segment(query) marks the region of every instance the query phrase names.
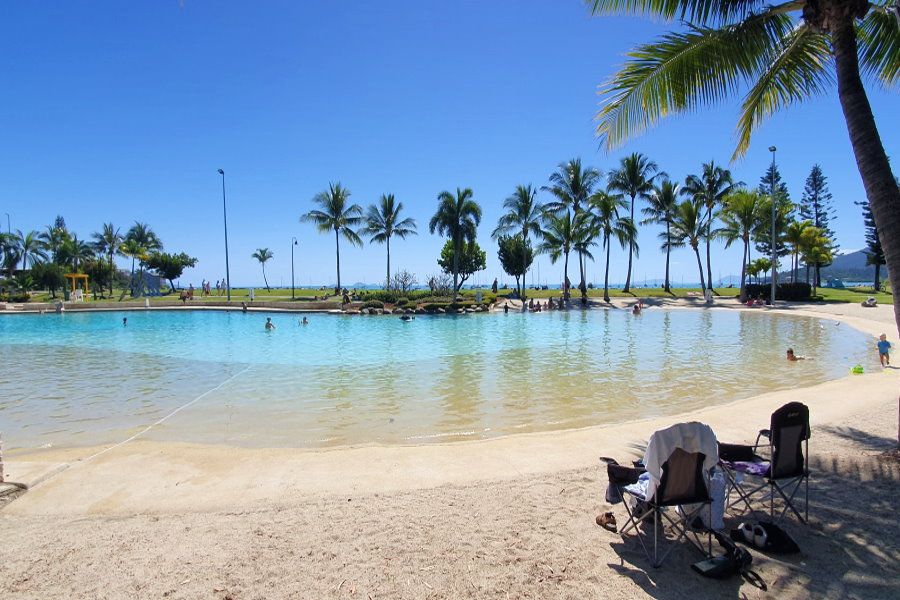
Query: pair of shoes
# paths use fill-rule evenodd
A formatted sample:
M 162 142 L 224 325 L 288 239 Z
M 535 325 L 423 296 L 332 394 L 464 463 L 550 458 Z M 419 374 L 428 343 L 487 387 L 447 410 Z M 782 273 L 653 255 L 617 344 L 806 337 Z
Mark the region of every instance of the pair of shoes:
M 601 514 L 596 517 L 596 523 L 600 526 L 609 531 L 615 533 L 617 532 L 617 525 L 615 517 L 612 512 L 607 512 L 602 514 Z

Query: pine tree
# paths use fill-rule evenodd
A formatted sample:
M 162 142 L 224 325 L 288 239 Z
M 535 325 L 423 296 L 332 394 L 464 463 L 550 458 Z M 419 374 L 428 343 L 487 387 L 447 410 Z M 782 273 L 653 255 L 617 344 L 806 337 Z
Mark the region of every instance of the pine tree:
M 839 248 L 834 231 L 830 227 L 830 221 L 834 217 L 833 208 L 831 203 L 832 195 L 828 189 L 827 180 L 818 164 L 814 164 L 806 180 L 802 198 L 799 207 L 801 219 L 810 221 L 816 227 L 822 230 L 825 237 L 830 241 L 829 250 L 833 256 Z M 820 271 L 823 264 L 814 264 L 814 285 L 817 287 L 821 286 L 821 280 Z
M 881 266 L 886 264 L 886 261 L 872 212 L 868 201 L 858 201 L 854 203 L 862 207 L 865 230 L 866 248 L 864 251 L 867 257 L 867 265 L 872 265 L 875 267 L 874 288 L 876 291 L 880 290 L 880 270 Z
M 784 241 L 784 232 L 794 210 L 787 187 L 782 178 L 776 166 L 770 165 L 765 174 L 759 179 L 758 192 L 765 198 L 765 206 L 769 207 L 760 211 L 760 222 L 754 233 L 755 249 L 765 258 L 771 258 L 771 206 L 768 201 L 772 194 L 773 173 L 776 193 L 775 197 L 777 210 L 776 227 L 776 249 L 778 257 L 784 257 L 790 253 L 790 249 Z

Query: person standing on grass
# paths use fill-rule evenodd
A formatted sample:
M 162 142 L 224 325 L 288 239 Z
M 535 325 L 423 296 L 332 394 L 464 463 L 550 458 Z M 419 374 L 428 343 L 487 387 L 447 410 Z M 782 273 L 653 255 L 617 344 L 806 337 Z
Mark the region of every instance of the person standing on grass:
M 881 365 L 882 367 L 889 366 L 890 362 L 889 351 L 891 347 L 891 343 L 887 341 L 885 333 L 881 334 L 877 343 Z
M 221 292 L 221 285 L 219 280 L 217 280 L 216 284 L 217 296 L 219 296 Z

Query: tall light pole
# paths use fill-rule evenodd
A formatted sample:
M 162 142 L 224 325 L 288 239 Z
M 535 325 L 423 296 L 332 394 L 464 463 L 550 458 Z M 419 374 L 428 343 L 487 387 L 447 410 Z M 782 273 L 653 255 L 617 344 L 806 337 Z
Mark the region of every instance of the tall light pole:
M 777 263 L 776 230 L 776 201 L 775 178 L 775 155 L 777 148 L 771 145 L 768 149 L 772 154 L 772 163 L 770 179 L 770 188 L 772 208 L 771 215 L 772 222 L 771 225 L 771 260 L 772 264 L 771 287 L 771 307 L 775 306 L 776 285 Z
M 228 250 L 227 225 L 227 212 L 225 198 L 225 173 L 223 169 L 218 169 L 218 172 L 222 177 L 223 207 L 223 216 L 225 239 L 225 249 L 226 271 L 226 283 L 227 299 L 230 303 L 231 298 L 230 291 L 230 276 Z
M 292 237 L 291 256 L 291 282 L 292 296 L 292 300 L 295 299 L 295 290 L 294 267 L 294 246 L 298 245 L 297 237 Z

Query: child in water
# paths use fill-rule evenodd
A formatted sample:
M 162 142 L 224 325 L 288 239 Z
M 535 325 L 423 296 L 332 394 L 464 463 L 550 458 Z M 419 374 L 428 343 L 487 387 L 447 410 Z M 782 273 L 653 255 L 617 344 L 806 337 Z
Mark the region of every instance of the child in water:
M 882 367 L 889 366 L 890 362 L 889 351 L 891 347 L 891 343 L 887 341 L 885 333 L 881 334 L 877 343 L 879 354 L 880 360 Z
M 274 330 L 276 328 L 275 327 L 274 323 L 272 323 L 271 317 L 267 317 L 265 325 L 265 329 L 268 331 Z
M 794 350 L 792 348 L 788 348 L 786 354 L 786 356 L 787 360 L 793 362 L 806 359 L 802 356 L 797 356 L 794 354 Z

